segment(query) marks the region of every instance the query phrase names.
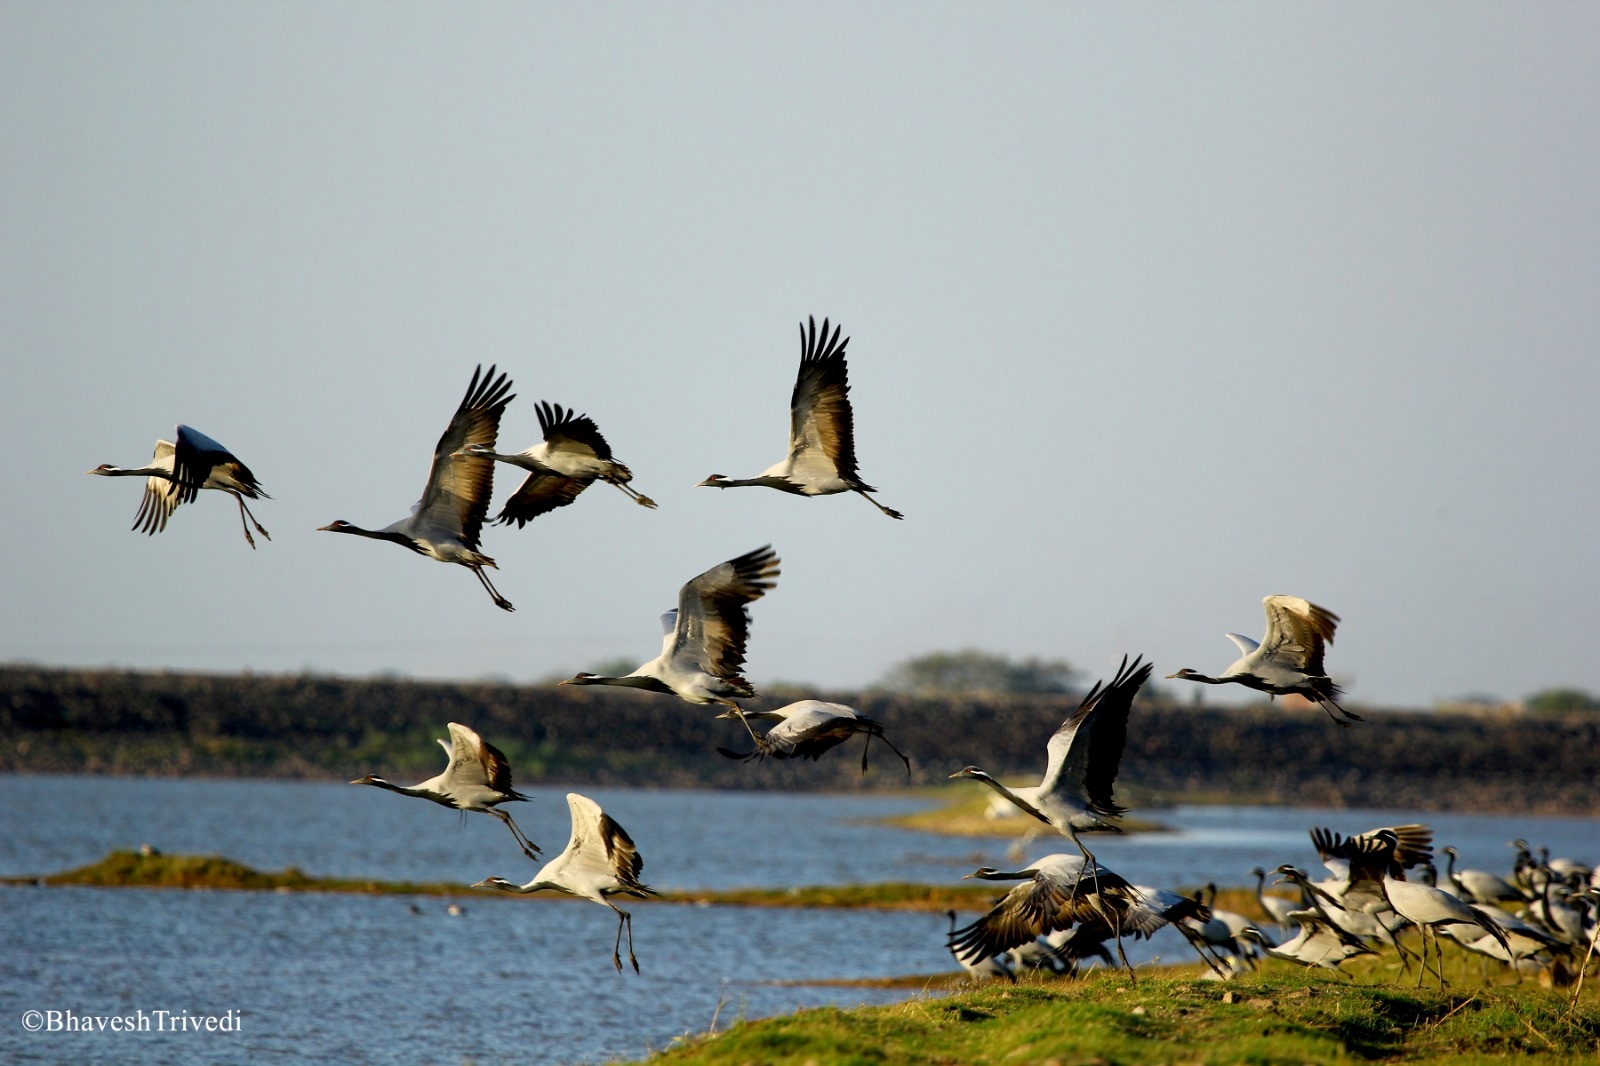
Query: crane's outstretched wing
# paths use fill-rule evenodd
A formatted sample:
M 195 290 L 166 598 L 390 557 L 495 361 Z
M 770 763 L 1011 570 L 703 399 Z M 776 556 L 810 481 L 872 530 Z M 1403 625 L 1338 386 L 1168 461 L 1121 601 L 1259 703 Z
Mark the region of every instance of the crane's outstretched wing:
M 1260 643 L 1245 635 L 1232 632 L 1225 634 L 1239 649 L 1241 656 L 1248 656 L 1260 647 Z
M 507 499 L 495 521 L 503 525 L 515 522 L 519 529 L 533 519 L 561 507 L 571 504 L 590 484 L 589 480 L 567 477 L 552 473 L 531 473 L 512 496 Z
M 180 424 L 176 428 L 176 445 L 174 450 L 173 479 L 178 495 L 178 502 L 185 504 L 193 502 L 215 466 L 231 461 L 236 461 L 224 446 L 192 427 Z
M 775 586 L 775 579 L 779 574 L 779 559 L 768 545 L 718 565 L 689 581 L 681 588 L 672 651 L 673 657 L 687 656 L 709 675 L 724 678 L 734 677 L 743 665 L 750 621 L 747 605 Z
M 1114 802 L 1113 787 L 1126 741 L 1128 715 L 1134 698 L 1154 668 L 1138 657 L 1130 664 L 1125 655 L 1110 685 L 1097 684 L 1049 740 L 1046 772 L 1040 787 L 1041 793 L 1052 793 L 1069 798 L 1099 814 L 1116 817 L 1127 810 Z
M 1339 835 L 1326 829 L 1312 829 L 1312 840 L 1326 863 L 1330 855 L 1348 859 L 1346 851 L 1364 847 L 1388 834 L 1392 841 L 1386 860 L 1386 871 L 1394 876 L 1403 876 L 1404 869 L 1433 861 L 1433 831 L 1429 825 L 1413 823 L 1399 826 L 1380 827 L 1345 838 L 1341 845 Z
M 848 371 L 845 351 L 849 338 L 839 338 L 843 327 L 835 327 L 830 338 L 828 319 L 824 321 L 819 335 L 813 315 L 810 319 L 810 330 L 801 325 L 802 358 L 791 400 L 790 458 L 797 463 L 824 458 L 842 479 L 853 480 L 857 477 L 857 463 L 854 451 L 852 410 L 848 397 Z
M 452 741 L 449 778 L 452 782 L 484 784 L 497 791 L 515 795 L 509 763 L 504 753 L 481 738 L 475 731 L 461 724 L 451 722 L 448 726 Z
M 580 876 L 598 880 L 614 877 L 623 890 L 635 895 L 652 894 L 638 879 L 643 867 L 643 860 L 630 836 L 591 799 L 576 793 L 568 793 L 567 798 L 572 820 L 572 835 L 565 851 L 554 862 L 563 864 L 562 868 L 576 870 Z
M 492 450 L 496 443 L 499 423 L 507 404 L 515 397 L 509 393 L 512 384 L 503 372 L 497 376 L 494 364 L 483 374 L 481 365 L 475 370 L 467 391 L 437 445 L 424 492 L 416 508 L 420 520 L 444 530 L 459 531 L 460 541 L 476 551 L 492 488 L 494 460 L 476 456 L 455 454 L 469 445 L 481 445 Z
M 146 480 L 144 493 L 132 529 L 152 535 L 163 530 L 172 513 L 180 505 L 180 490 L 174 481 L 163 477 L 149 476 Z M 151 467 L 171 469 L 175 450 L 174 443 L 159 439 L 155 444 Z
M 1050 878 L 1037 877 L 1013 887 L 989 912 L 968 926 L 950 933 L 947 945 L 958 960 L 973 963 L 1002 954 L 1051 931 L 1051 921 L 1068 898 L 1058 882 Z
M 794 758 L 806 758 L 816 761 L 825 753 L 852 737 L 858 730 L 858 717 L 852 713 L 841 713 L 837 706 L 819 701 L 805 701 L 808 705 L 788 717 L 768 731 L 764 738 L 765 753 L 779 759 Z
M 1268 656 L 1287 662 L 1313 676 L 1324 676 L 1324 642 L 1332 643 L 1338 616 L 1299 597 L 1275 595 L 1265 597 L 1263 602 L 1268 624 L 1262 644 Z
M 613 460 L 609 445 L 592 419 L 556 404 L 540 401 L 536 411 L 544 440 L 557 450 L 590 455 L 603 460 Z

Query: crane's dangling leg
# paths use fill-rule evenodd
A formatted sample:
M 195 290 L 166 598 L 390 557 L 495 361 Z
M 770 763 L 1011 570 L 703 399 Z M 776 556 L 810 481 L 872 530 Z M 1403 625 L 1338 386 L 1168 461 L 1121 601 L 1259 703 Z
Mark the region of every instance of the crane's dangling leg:
M 472 565 L 471 568 L 490 595 L 497 606 L 509 612 L 514 611 L 514 606 L 499 594 L 485 574 L 481 565 Z
M 723 703 L 730 707 L 736 712 L 735 716 L 741 723 L 745 725 L 752 741 L 756 746 L 756 750 L 764 755 L 767 749 L 763 740 L 756 735 L 742 707 L 738 704 L 730 700 L 721 700 L 717 702 Z
M 1333 721 L 1340 726 L 1348 727 L 1352 721 L 1365 721 L 1364 717 L 1346 710 L 1336 701 L 1330 698 L 1321 698 L 1316 701 L 1318 706 L 1325 710 Z M 1335 709 L 1343 718 L 1334 714 Z
M 863 490 L 857 489 L 856 492 L 861 495 L 881 511 L 890 517 L 896 519 L 903 519 L 903 514 L 880 503 L 874 499 Z
M 240 507 L 242 529 L 247 542 L 252 549 L 256 549 L 256 545 L 245 519 L 245 506 L 243 502 L 242 496 L 236 493 L 229 493 L 235 496 L 236 501 Z
M 634 953 L 631 923 L 631 913 L 624 912 L 624 916 L 626 920 L 627 928 L 627 934 L 629 949 L 629 960 L 636 974 L 640 973 L 640 968 Z
M 614 964 L 619 974 L 623 972 L 620 954 L 620 948 L 625 924 L 628 929 L 629 957 L 634 969 L 637 974 L 639 969 L 633 950 L 631 931 L 631 914 L 606 901 L 608 905 L 619 915 L 619 921 L 613 957 Z
M 905 765 L 906 771 L 909 779 L 911 775 L 909 760 L 900 750 L 889 741 L 880 726 L 875 735 L 895 753 L 900 758 Z
M 657 505 L 654 501 L 635 490 L 624 482 L 612 481 L 610 483 L 626 494 L 635 502 L 649 509 L 656 509 Z
M 248 516 L 250 522 L 254 525 L 256 530 L 266 539 L 270 541 L 270 534 L 258 521 L 245 503 L 242 494 L 234 493 L 242 514 L 242 522 L 244 516 Z M 253 549 L 255 545 L 247 529 L 245 534 Z
M 517 841 L 521 849 L 528 858 L 537 861 L 539 857 L 539 848 L 531 842 L 515 823 L 509 814 L 495 808 L 486 808 L 487 812 L 504 822 Z
M 1104 898 L 1098 878 L 1098 862 L 1069 824 L 1068 835 L 1083 855 L 1093 883 L 1096 899 L 1103 908 Z M 1131 979 L 1136 980 L 1133 974 L 1133 970 L 1126 957 L 1122 937 L 1120 915 L 1112 922 L 1118 954 L 1129 973 Z M 1082 878 L 1081 872 L 1078 880 L 1081 882 Z

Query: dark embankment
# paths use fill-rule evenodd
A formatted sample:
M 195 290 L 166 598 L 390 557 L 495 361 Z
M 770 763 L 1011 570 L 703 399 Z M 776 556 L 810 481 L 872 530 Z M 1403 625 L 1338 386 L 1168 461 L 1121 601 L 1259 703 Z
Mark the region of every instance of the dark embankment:
M 908 781 L 897 759 L 875 744 L 870 774 L 860 777 L 859 738 L 816 763 L 736 763 L 715 753 L 718 745 L 746 751 L 750 742 L 736 722 L 714 720 L 714 710 L 633 691 L 494 683 L 434 683 L 293 676 L 223 676 L 0 667 L 0 771 L 354 778 L 368 772 L 419 780 L 438 772 L 443 756 L 435 742 L 449 720 L 470 724 L 510 756 L 518 782 L 797 789 L 898 788 Z M 1141 698 L 1134 711 L 1120 783 L 1169 799 L 1585 814 L 1600 812 L 1600 715 L 1486 717 L 1363 710 L 1369 721 L 1341 730 L 1314 708 L 1211 709 Z M 933 700 L 889 695 L 838 696 L 879 721 L 913 761 L 912 784 L 934 784 L 969 762 L 1002 774 L 1038 772 L 1045 741 L 1076 701 L 1059 697 Z M 752 704 L 771 707 L 810 693 L 772 693 Z

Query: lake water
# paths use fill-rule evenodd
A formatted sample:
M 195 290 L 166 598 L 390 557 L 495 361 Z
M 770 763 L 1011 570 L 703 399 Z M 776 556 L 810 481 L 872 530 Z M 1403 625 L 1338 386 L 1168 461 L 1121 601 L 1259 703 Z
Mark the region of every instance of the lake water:
M 452 918 L 443 898 L 0 886 L 0 1062 L 331 1062 L 412 1064 L 578 1063 L 640 1057 L 712 1024 L 828 1003 L 888 1002 L 917 992 L 781 983 L 950 972 L 944 916 L 887 912 L 703 907 L 630 903 L 642 975 L 615 974 L 608 949 L 617 929 L 612 912 L 586 902 L 478 893 Z M 293 865 L 315 875 L 470 883 L 496 874 L 521 883 L 534 873 L 503 826 L 482 815 L 463 816 L 426 802 L 337 783 L 0 776 L 0 875 L 34 874 L 71 868 L 146 842 L 169 853 L 215 853 L 270 871 Z M 979 865 L 1020 866 L 1003 841 L 945 837 L 882 827 L 870 819 L 924 808 L 935 802 L 917 797 L 585 789 L 631 834 L 645 859 L 644 881 L 660 890 L 890 881 L 950 883 Z M 1600 820 L 1218 807 L 1190 807 L 1145 813 L 1177 831 L 1095 839 L 1097 856 L 1132 881 L 1162 886 L 1247 883 L 1251 866 L 1317 865 L 1305 831 L 1318 823 L 1349 832 L 1406 821 L 1431 823 L 1437 844 L 1456 843 L 1465 865 L 1505 871 L 1515 836 L 1573 858 L 1600 858 Z M 517 822 L 551 856 L 564 847 L 569 827 L 563 789 L 534 788 L 532 804 L 512 805 Z M 27 1032 L 22 1017 L 30 1010 L 148 1018 L 146 1032 Z M 1129 948 L 1135 960 L 1186 957 L 1184 942 L 1170 932 Z M 169 1031 L 185 1013 L 237 1019 L 237 1031 Z M 1071 845 L 1042 838 L 1026 848 L 1026 859 Z

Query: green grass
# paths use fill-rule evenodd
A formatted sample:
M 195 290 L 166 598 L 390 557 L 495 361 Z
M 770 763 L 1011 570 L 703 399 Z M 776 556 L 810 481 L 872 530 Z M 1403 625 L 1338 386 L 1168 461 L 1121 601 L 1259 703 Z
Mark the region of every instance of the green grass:
M 400 882 L 314 877 L 294 867 L 267 873 L 220 856 L 144 854 L 119 849 L 91 865 L 52 875 L 0 878 L 0 883 L 116 887 L 139 887 L 437 895 L 481 894 L 464 884 Z M 850 907 L 926 911 L 985 910 L 997 892 L 994 885 L 965 883 L 945 887 L 901 882 L 873 885 L 817 886 L 782 889 L 740 889 L 712 892 L 665 892 L 656 898 L 665 903 L 722 904 L 779 907 Z M 487 893 L 490 898 L 503 898 L 499 893 Z
M 1086 979 L 1007 985 L 995 983 L 944 997 L 921 997 L 891 1006 L 815 1010 L 740 1024 L 713 1036 L 691 1038 L 649 1060 L 652 1066 L 716 1066 L 720 1064 L 889 1064 L 908 1063 L 1210 1064 L 1399 1063 L 1594 1063 L 1600 1054 L 1600 1006 L 1588 991 L 1576 1011 L 1567 1012 L 1567 995 L 1528 984 L 1506 987 L 1429 989 L 1363 984 L 1278 965 L 1264 973 L 1226 983 L 1148 974 L 1132 985 L 1124 975 L 1098 971 Z
M 0 878 L 0 883 L 116 887 L 140 887 L 438 895 L 481 894 L 465 884 L 400 882 L 316 877 L 292 867 L 276 872 L 259 871 L 225 857 L 154 854 L 118 850 L 85 867 L 49 875 Z M 965 912 L 983 912 L 1009 887 L 985 882 L 962 882 L 946 885 L 892 882 L 875 884 L 781 888 L 746 888 L 717 891 L 663 892 L 657 898 L 660 902 L 778 907 L 830 907 L 942 912 L 952 909 Z M 1217 904 L 1244 913 L 1257 920 L 1266 920 L 1249 889 L 1224 889 L 1218 894 Z
M 33 878 L 12 877 L 3 879 L 6 883 L 39 883 L 52 886 L 145 887 L 271 891 L 311 891 L 389 894 L 449 895 L 471 892 L 466 886 L 440 883 L 419 883 L 313 877 L 294 867 L 276 872 L 263 872 L 220 856 L 145 854 L 122 850 L 112 852 L 95 863 L 74 870 Z

